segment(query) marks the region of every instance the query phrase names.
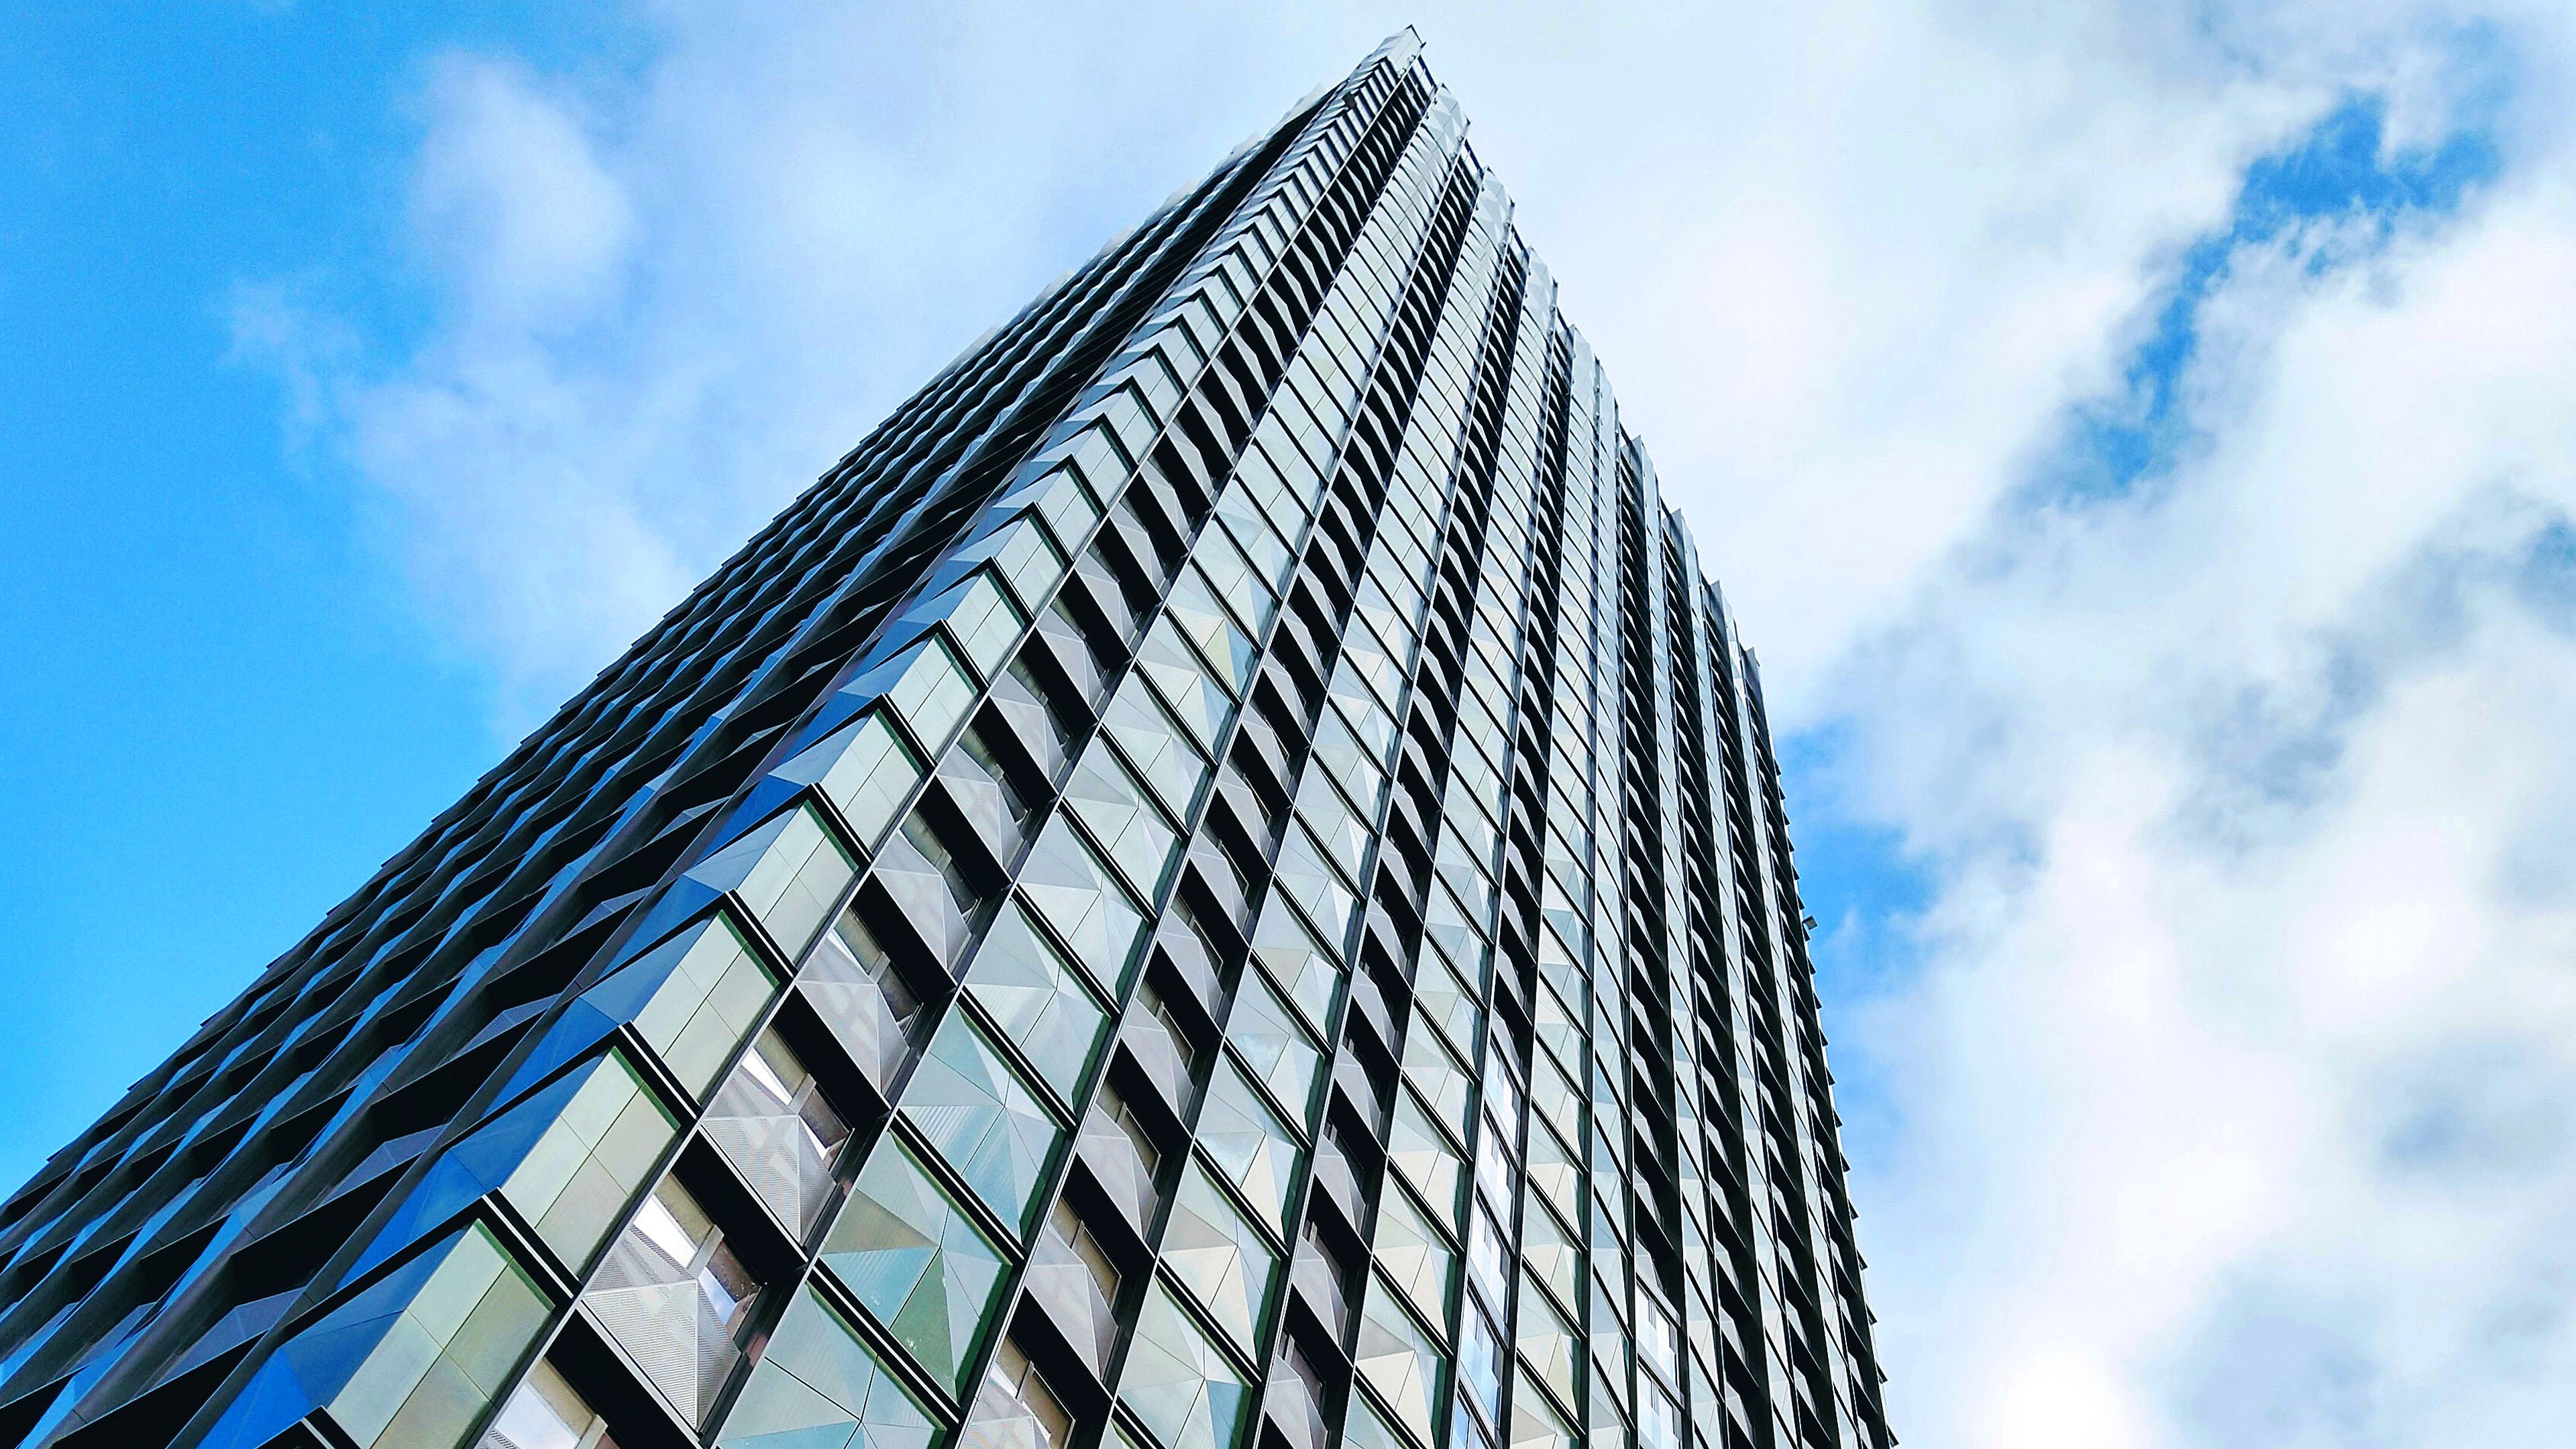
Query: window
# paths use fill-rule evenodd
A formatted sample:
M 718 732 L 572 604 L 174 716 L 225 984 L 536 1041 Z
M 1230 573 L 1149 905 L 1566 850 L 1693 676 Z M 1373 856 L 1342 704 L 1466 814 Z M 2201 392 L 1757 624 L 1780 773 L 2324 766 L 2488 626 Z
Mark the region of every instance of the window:
M 1105 1370 L 1118 1328 L 1113 1310 L 1123 1278 L 1107 1250 L 1069 1200 L 1060 1198 L 1051 1210 L 1032 1253 L 1026 1281 L 1028 1296 L 1046 1306 L 1070 1342 L 1084 1355 L 1096 1374 Z
M 731 1412 L 718 1443 L 724 1449 L 745 1449 L 762 1443 L 809 1442 L 845 1445 L 850 1449 L 931 1449 L 940 1435 L 938 1424 L 866 1346 L 855 1331 L 809 1288 L 791 1308 Z
M 611 1251 L 583 1302 L 644 1370 L 652 1383 L 688 1422 L 698 1423 L 719 1395 L 740 1355 L 761 1288 L 725 1241 L 725 1235 L 694 1198 L 674 1180 L 667 1177 L 645 1201 Z
M 938 771 L 953 801 L 1003 868 L 1013 866 L 1032 826 L 1032 808 L 1013 780 L 1011 773 L 979 725 L 968 729 L 941 763 Z
M 1141 1316 L 1119 1385 L 1119 1396 L 1165 1449 L 1224 1449 L 1232 1444 L 1250 1395 L 1250 1383 L 1161 1283 L 1154 1284 Z
M 1198 1122 L 1198 1141 L 1226 1177 L 1272 1228 L 1284 1230 L 1289 1193 L 1300 1152 L 1294 1133 L 1275 1114 L 1230 1057 L 1221 1058 Z
M 964 1449 L 1064 1449 L 1071 1435 L 1072 1418 L 1015 1340 L 1005 1340 L 988 1370 L 960 1440 Z
M 801 1238 L 813 1228 L 830 1200 L 833 1163 L 850 1130 L 796 1054 L 774 1030 L 763 1030 L 718 1094 L 704 1126 L 707 1137 L 725 1154 L 792 1233 Z
M 1382 1278 L 1369 1285 L 1353 1361 L 1359 1375 L 1389 1404 L 1397 1423 L 1409 1430 L 1419 1444 L 1434 1444 L 1434 1418 L 1449 1357 L 1435 1339 L 1417 1324 Z M 1355 1395 L 1350 1402 L 1356 1407 L 1365 1402 Z
M 605 1423 L 550 1364 L 542 1361 L 536 1365 L 502 1409 L 480 1443 L 479 1449 L 617 1449 Z
M 1021 873 L 1020 888 L 1037 915 L 1046 921 L 1095 985 L 1114 996 L 1125 989 L 1145 923 L 1143 913 L 1071 825 L 1068 816 L 1061 811 L 1042 831 Z
M 1166 997 L 1155 980 L 1149 978 L 1137 992 L 1135 1018 L 1143 1029 L 1167 1040 L 1186 1077 L 1195 1080 L 1197 1053 L 1185 1019 Z M 1176 1109 L 1185 1107 L 1186 1103 L 1174 1103 Z
M 802 988 L 843 1045 L 881 1091 L 888 1088 L 908 1056 L 923 1006 L 893 965 L 890 956 L 855 904 L 844 910 L 805 967 Z
M 376 1449 L 457 1445 L 502 1389 L 552 1312 L 545 1294 L 485 1226 L 475 1223 L 398 1266 L 279 1348 L 264 1364 L 207 1436 L 210 1442 L 265 1443 L 310 1412 L 327 1417 L 349 1443 Z
M 1226 1029 L 1227 1035 L 1251 1065 L 1257 1079 L 1302 1125 L 1310 1118 L 1324 1054 L 1297 1023 L 1292 1010 L 1260 973 L 1249 973 L 1241 979 Z
M 1108 1014 L 1018 901 L 1006 905 L 968 968 L 964 986 L 1036 1068 L 1040 1076 L 1068 1100 L 1079 1100 L 1080 1088 L 1105 1033 Z
M 959 1391 L 984 1319 L 992 1312 L 1007 1264 L 1000 1248 L 978 1228 L 918 1159 L 893 1135 L 880 1138 L 825 1241 L 820 1259 L 926 1371 L 954 1392 Z
M 1063 790 L 1066 805 L 1101 845 L 1101 853 L 1120 867 L 1130 886 L 1140 895 L 1150 899 L 1160 890 L 1180 850 L 1180 836 L 1112 751 L 1097 747 L 1087 752 Z
M 951 1011 L 941 1025 L 905 1093 L 901 1111 L 998 1217 L 1017 1231 L 1024 1229 L 1035 1192 L 1063 1134 L 1034 1092 L 964 1012 Z
M 1152 1222 L 1160 1202 L 1158 1179 L 1161 1151 L 1153 1135 L 1112 1080 L 1101 1083 L 1082 1128 L 1084 1161 L 1130 1227 L 1141 1237 Z
M 1161 1248 L 1164 1262 L 1240 1351 L 1250 1356 L 1259 1344 L 1270 1291 L 1277 1274 L 1278 1255 L 1248 1218 L 1229 1200 L 1200 1162 L 1193 1160 L 1185 1171 Z

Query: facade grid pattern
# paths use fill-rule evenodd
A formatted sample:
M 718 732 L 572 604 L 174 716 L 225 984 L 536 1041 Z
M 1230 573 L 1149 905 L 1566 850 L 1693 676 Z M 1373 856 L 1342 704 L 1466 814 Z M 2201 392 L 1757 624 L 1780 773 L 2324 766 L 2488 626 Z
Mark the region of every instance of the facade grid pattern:
M 1306 102 L 961 356 L 0 1208 L 0 1443 L 359 1449 L 1333 1449 L 1886 1449 L 1886 1428 L 1794 866 L 1757 671 L 1593 356 L 1408 32 Z

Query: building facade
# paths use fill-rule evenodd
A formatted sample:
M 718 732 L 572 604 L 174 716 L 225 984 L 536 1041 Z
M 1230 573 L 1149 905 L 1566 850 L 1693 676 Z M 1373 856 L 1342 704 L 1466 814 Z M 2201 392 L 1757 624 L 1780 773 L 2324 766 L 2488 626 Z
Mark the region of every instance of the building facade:
M 954 362 L 0 1209 L 0 1444 L 370 1449 L 1230 1449 L 1729 1449 L 1889 1445 L 1789 844 L 1757 674 L 1596 363 L 1407 34 L 1293 112 Z

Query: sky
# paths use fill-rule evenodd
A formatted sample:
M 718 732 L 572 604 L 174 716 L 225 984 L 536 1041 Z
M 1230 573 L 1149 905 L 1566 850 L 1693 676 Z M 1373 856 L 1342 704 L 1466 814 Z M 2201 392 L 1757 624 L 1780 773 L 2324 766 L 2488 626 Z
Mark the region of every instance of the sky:
M 0 1178 L 28 1175 L 962 344 L 1407 22 L 1453 88 L 1759 654 L 1782 747 L 1894 1428 L 1909 1446 L 2279 1449 L 2557 1442 L 2576 1397 L 2576 408 L 2576 39 L 2563 6 L 2361 0 L 2159 4 L 1815 0 L 1800 6 L 633 3 L 384 7 L 206 1 L 119 9 L 14 6 L 0 77 L 0 920 L 7 921 Z

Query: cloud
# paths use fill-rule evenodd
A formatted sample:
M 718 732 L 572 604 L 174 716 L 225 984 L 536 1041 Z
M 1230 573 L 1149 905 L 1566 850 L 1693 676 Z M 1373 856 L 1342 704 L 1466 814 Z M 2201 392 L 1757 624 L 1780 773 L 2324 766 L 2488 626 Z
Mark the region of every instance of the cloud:
M 1847 1116 L 1870 1124 L 1856 1187 L 1897 1432 L 1916 1446 L 2544 1443 L 2570 1410 L 2576 1172 L 2564 1103 L 2576 1099 L 2576 765 L 2562 743 L 2576 708 L 2576 169 L 2566 145 L 2570 36 L 2553 10 L 2406 4 L 1820 4 L 1792 7 L 1331 6 L 1235 15 L 1172 7 L 642 5 L 635 57 L 547 70 L 494 50 L 425 62 L 402 236 L 374 273 L 246 284 L 236 337 L 287 379 L 291 413 L 375 521 L 439 641 L 491 665 L 498 717 L 523 724 L 608 658 L 958 347 L 1388 31 L 1417 19 L 1623 399 L 1756 644 L 1793 760 L 1802 840 L 1831 825 L 1907 879 L 1833 937 L 1901 964 L 1827 963 L 1869 999 L 1828 998 Z
M 522 728 L 615 654 L 955 351 L 1125 226 L 1310 85 L 1265 87 L 1256 105 L 1170 109 L 1171 75 L 1191 69 L 1226 26 L 1107 36 L 1077 17 L 1043 9 L 925 14 L 819 6 L 673 5 L 632 16 L 653 41 L 633 63 L 541 70 L 509 54 L 452 52 L 425 60 L 414 98 L 421 138 L 404 191 L 398 246 L 367 267 L 246 284 L 235 306 L 237 349 L 272 360 L 338 475 L 354 485 L 380 547 L 410 579 L 434 639 L 493 670 L 497 723 Z
M 2195 343 L 2174 377 L 2189 436 L 2149 487 L 2007 512 L 1919 589 L 1900 625 L 1848 659 L 1837 684 L 1870 810 L 1903 824 L 1940 886 L 1920 925 L 1925 968 L 1871 1006 L 1861 1051 L 1887 1063 L 1900 1126 L 1855 1195 L 1884 1209 L 1867 1236 L 1900 1419 L 1940 1444 L 2345 1445 L 2541 1442 L 2566 1418 L 2576 1338 L 2558 1305 L 2575 1266 L 2576 1168 L 2562 1115 L 2576 1076 L 2576 866 L 2563 851 L 2576 774 L 2562 743 L 2576 696 L 2575 580 L 2576 431 L 2555 396 L 2576 369 L 2576 202 L 2562 151 L 2526 149 L 2456 217 L 2364 208 L 2233 241 L 2192 315 Z
M 336 279 L 359 315 L 316 309 L 373 344 L 319 373 L 336 443 L 443 640 L 496 668 L 503 717 L 523 722 L 593 670 L 950 353 L 1412 14 L 1361 4 L 1255 17 L 1177 7 L 844 7 L 714 4 L 641 6 L 636 59 L 545 71 L 502 53 L 448 53 L 423 66 L 404 249 L 382 275 Z M 1703 543 L 1775 663 L 1775 696 L 1797 703 L 1842 641 L 1899 605 L 1912 578 L 1978 520 L 1999 486 L 1996 465 L 2113 362 L 2109 336 L 2157 280 L 2140 259 L 2185 240 L 2225 207 L 2239 165 L 2334 100 L 2326 82 L 2133 54 L 2137 21 L 2080 7 L 2041 7 L 2008 23 L 1925 4 L 1833 2 L 1788 13 L 1654 6 L 1571 12 L 1436 4 L 1418 19 L 1582 324 L 1601 344 L 1681 503 L 1714 523 Z
M 431 119 L 412 181 L 415 232 L 464 313 L 456 325 L 488 333 L 584 320 L 612 304 L 634 230 L 634 206 L 625 183 L 611 173 L 594 137 L 602 125 L 573 97 L 510 61 L 450 55 L 434 63 L 424 102 Z

